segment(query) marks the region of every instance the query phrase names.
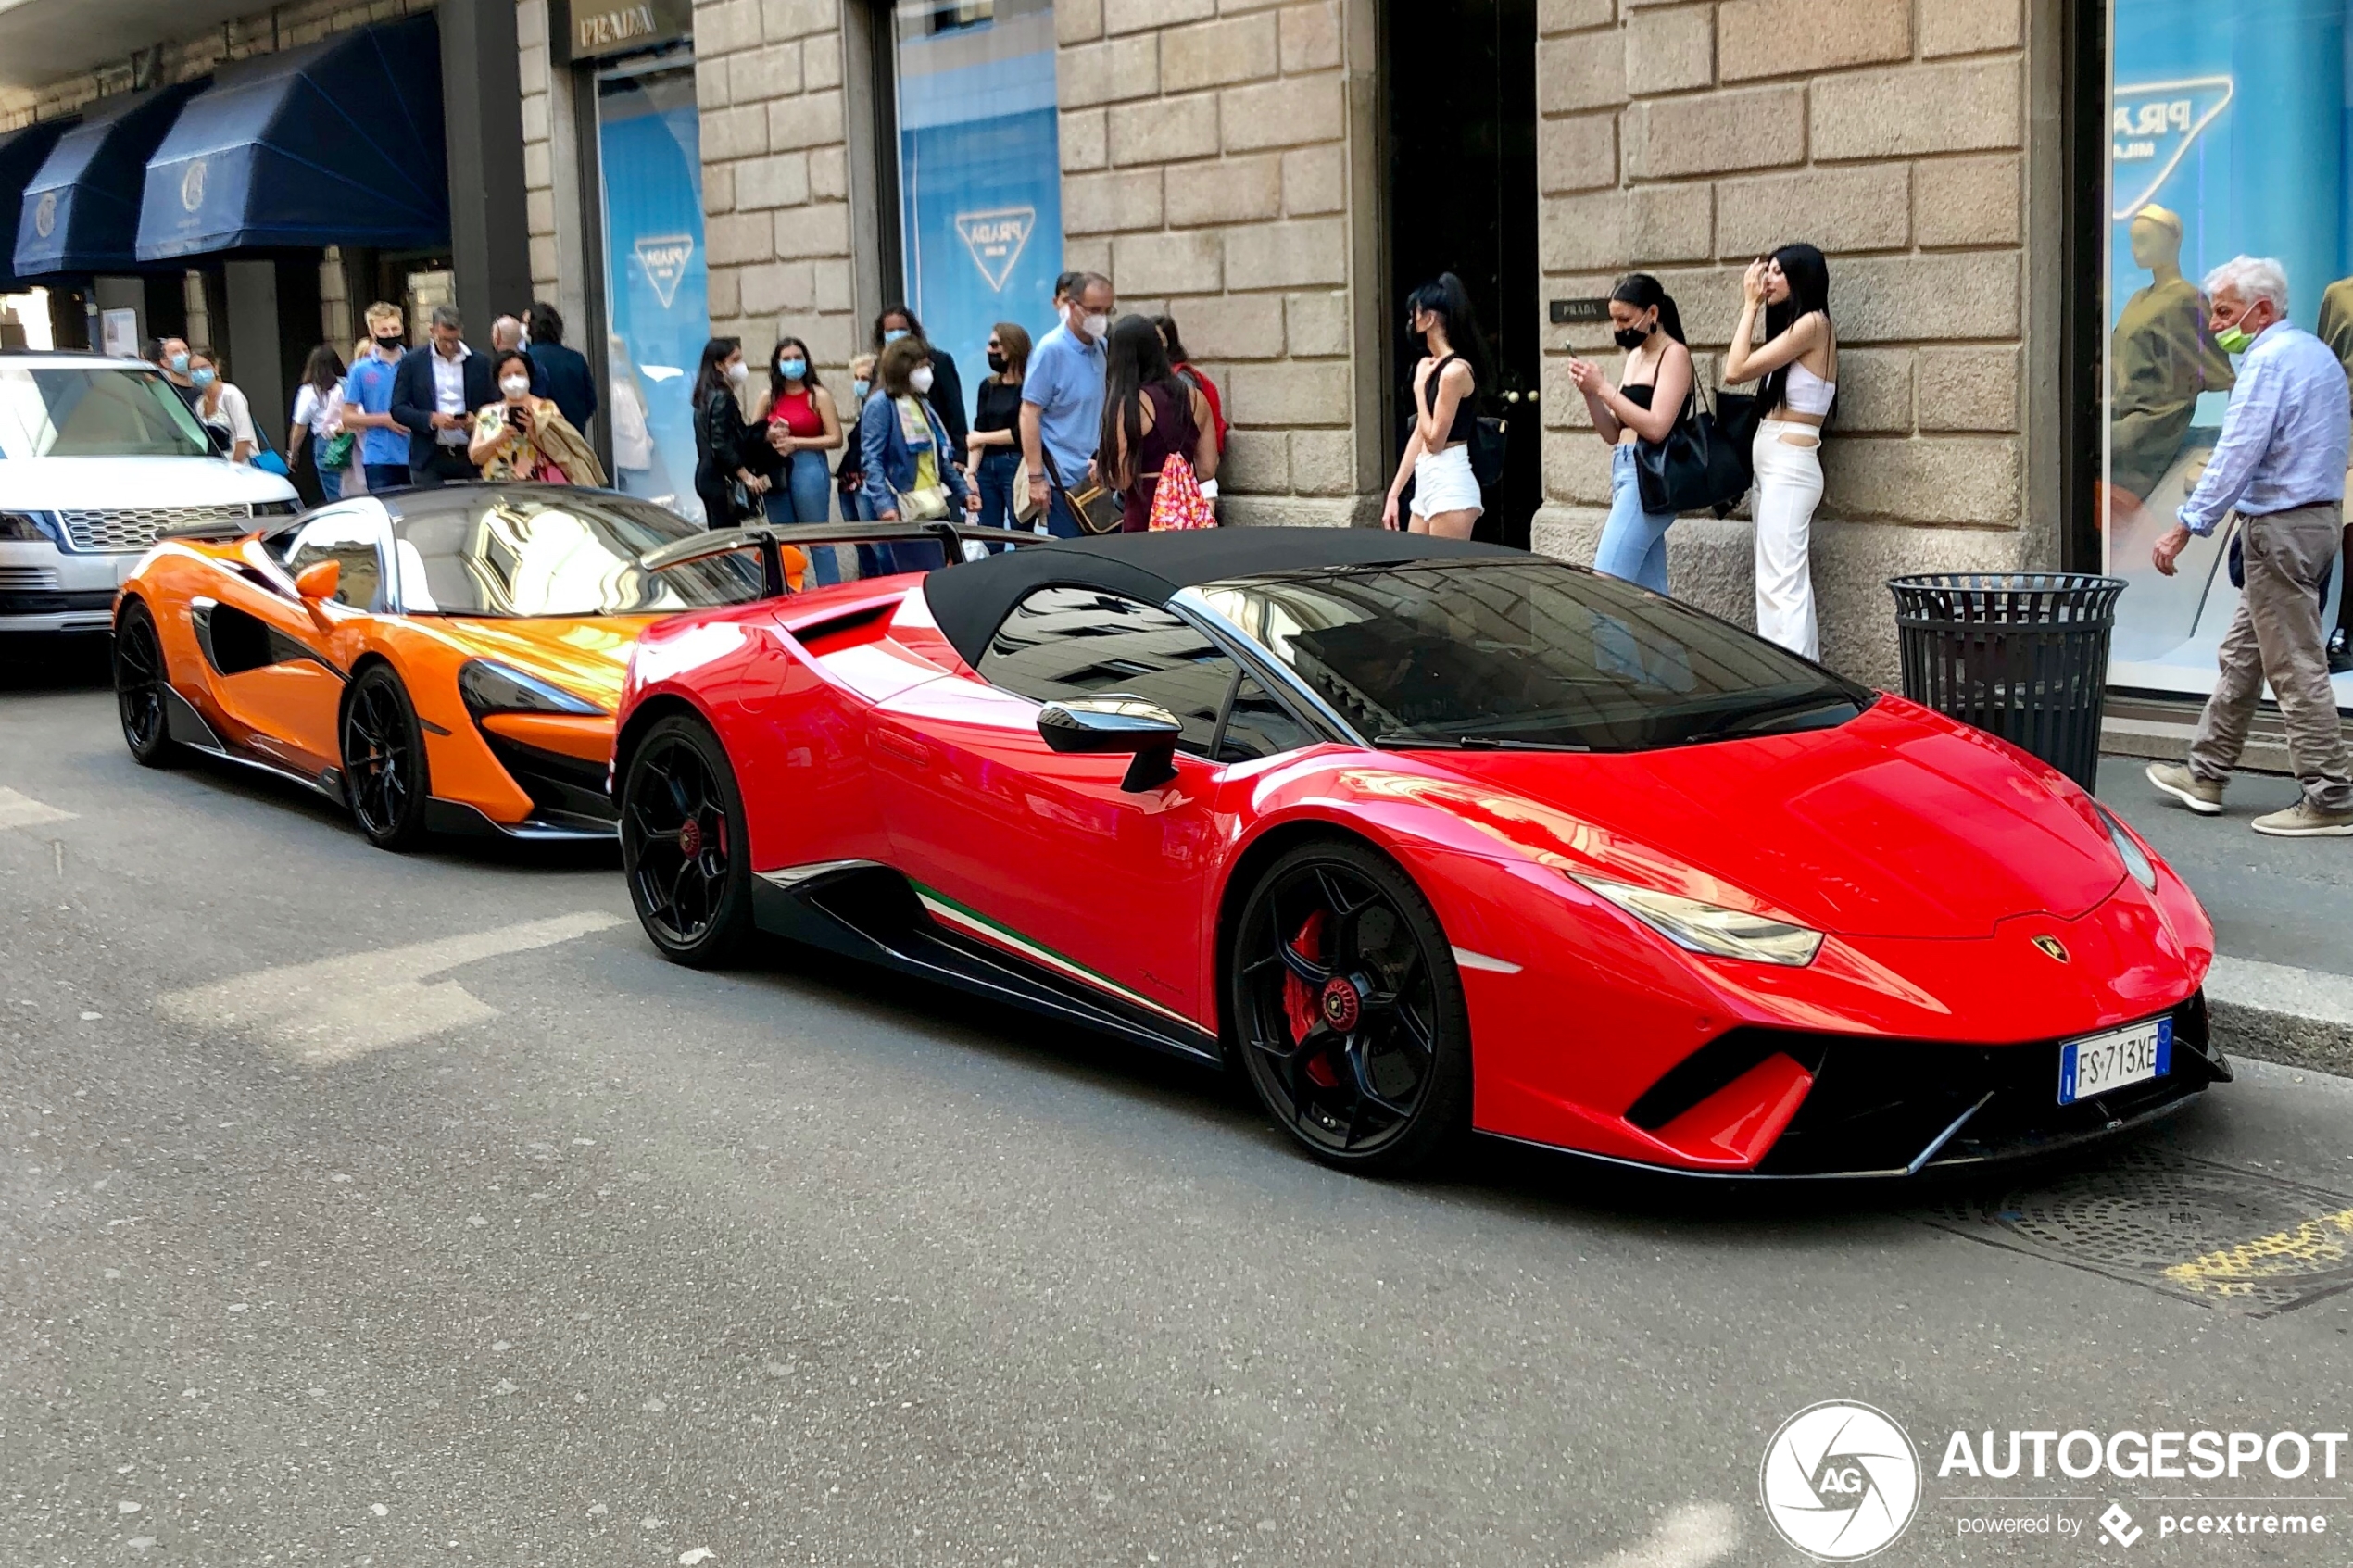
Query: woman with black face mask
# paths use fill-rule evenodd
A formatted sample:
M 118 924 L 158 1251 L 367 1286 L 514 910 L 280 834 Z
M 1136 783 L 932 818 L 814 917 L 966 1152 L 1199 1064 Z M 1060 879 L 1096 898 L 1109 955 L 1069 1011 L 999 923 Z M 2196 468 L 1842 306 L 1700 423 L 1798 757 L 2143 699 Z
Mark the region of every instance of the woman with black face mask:
M 969 468 L 975 476 L 980 498 L 980 524 L 1009 528 L 1020 525 L 1013 514 L 1013 483 L 1020 468 L 1019 417 L 1022 386 L 1031 348 L 1029 334 L 1019 324 L 1003 320 L 993 326 L 987 346 L 987 361 L 991 373 L 977 387 L 975 416 L 966 440 Z
M 1477 400 L 1488 379 L 1484 345 L 1466 290 L 1451 271 L 1415 290 L 1408 299 L 1408 332 L 1423 340 L 1427 352 L 1415 370 L 1411 395 L 1415 424 L 1387 496 L 1381 521 L 1386 528 L 1400 528 L 1399 499 L 1409 479 L 1416 489 L 1410 510 L 1410 531 L 1468 539 L 1484 508 L 1481 490 L 1469 459 L 1468 443 L 1477 424 Z
M 1612 507 L 1592 562 L 1596 571 L 1633 582 L 1663 596 L 1668 592 L 1667 533 L 1675 514 L 1645 512 L 1642 506 L 1634 445 L 1640 442 L 1661 442 L 1672 431 L 1693 383 L 1692 365 L 1675 302 L 1654 276 L 1636 272 L 1620 279 L 1607 304 L 1616 343 L 1627 353 L 1618 386 L 1611 388 L 1600 365 L 1579 358 L 1569 360 L 1569 377 L 1585 397 L 1597 436 L 1612 447 Z

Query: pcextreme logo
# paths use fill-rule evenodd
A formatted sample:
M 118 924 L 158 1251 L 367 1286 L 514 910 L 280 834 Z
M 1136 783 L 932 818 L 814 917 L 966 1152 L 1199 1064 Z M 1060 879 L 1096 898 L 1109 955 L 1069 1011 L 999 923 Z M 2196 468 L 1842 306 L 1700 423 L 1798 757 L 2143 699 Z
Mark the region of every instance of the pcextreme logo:
M 1806 1409 L 1785 1422 L 1770 1440 L 1760 1471 L 1760 1495 L 1769 1521 L 1791 1547 L 1827 1562 L 1858 1561 L 1881 1551 L 1900 1537 L 1914 1517 L 1920 1497 L 1921 1465 L 1909 1436 L 1889 1416 L 1871 1406 L 1827 1400 Z

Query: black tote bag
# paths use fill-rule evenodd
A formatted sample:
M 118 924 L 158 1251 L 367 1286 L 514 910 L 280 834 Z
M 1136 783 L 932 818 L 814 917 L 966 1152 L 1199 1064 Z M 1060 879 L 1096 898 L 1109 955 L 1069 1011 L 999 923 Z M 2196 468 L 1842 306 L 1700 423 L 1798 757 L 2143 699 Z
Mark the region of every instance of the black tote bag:
M 1659 442 L 1640 441 L 1634 447 L 1640 499 L 1645 512 L 1679 514 L 1706 509 L 1726 513 L 1745 495 L 1751 482 L 1749 454 L 1723 432 L 1714 413 L 1699 401 L 1695 385 L 1666 438 Z

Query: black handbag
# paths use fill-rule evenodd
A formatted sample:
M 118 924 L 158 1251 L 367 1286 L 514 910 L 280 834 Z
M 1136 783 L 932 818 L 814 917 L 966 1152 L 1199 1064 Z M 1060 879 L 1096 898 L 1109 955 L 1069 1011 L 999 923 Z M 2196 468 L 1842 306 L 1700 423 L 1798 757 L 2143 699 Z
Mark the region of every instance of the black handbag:
M 1041 446 L 1041 453 L 1052 488 L 1061 494 L 1073 520 L 1085 534 L 1099 535 L 1119 531 L 1124 518 L 1125 497 L 1096 482 L 1074 492 L 1064 482 L 1050 451 Z
M 1468 458 L 1476 481 L 1483 488 L 1492 488 L 1502 482 L 1506 460 L 1508 426 L 1506 420 L 1490 416 L 1478 416 L 1467 441 Z
M 1722 516 L 1746 494 L 1752 480 L 1749 454 L 1727 436 L 1713 412 L 1700 402 L 1695 385 L 1666 438 L 1659 442 L 1639 441 L 1634 449 L 1640 498 L 1644 512 L 1680 514 L 1711 508 Z
M 1765 414 L 1762 395 L 1718 390 L 1714 395 L 1718 430 L 1751 467 L 1753 476 L 1753 443 Z

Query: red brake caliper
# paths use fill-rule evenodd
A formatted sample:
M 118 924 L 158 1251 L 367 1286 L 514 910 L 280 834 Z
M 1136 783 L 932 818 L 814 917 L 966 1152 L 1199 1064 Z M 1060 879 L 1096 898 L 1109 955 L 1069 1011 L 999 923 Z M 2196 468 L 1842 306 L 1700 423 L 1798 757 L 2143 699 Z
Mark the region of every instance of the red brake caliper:
M 1294 1047 L 1303 1045 L 1310 1034 L 1325 1020 L 1319 992 L 1296 973 L 1287 971 L 1284 985 L 1284 1009 Z M 1311 962 L 1322 963 L 1322 935 L 1327 913 L 1320 909 L 1311 913 L 1290 943 L 1291 952 Z M 1319 1051 L 1305 1060 L 1304 1070 L 1310 1081 L 1326 1089 L 1337 1085 L 1338 1076 L 1324 1052 Z

